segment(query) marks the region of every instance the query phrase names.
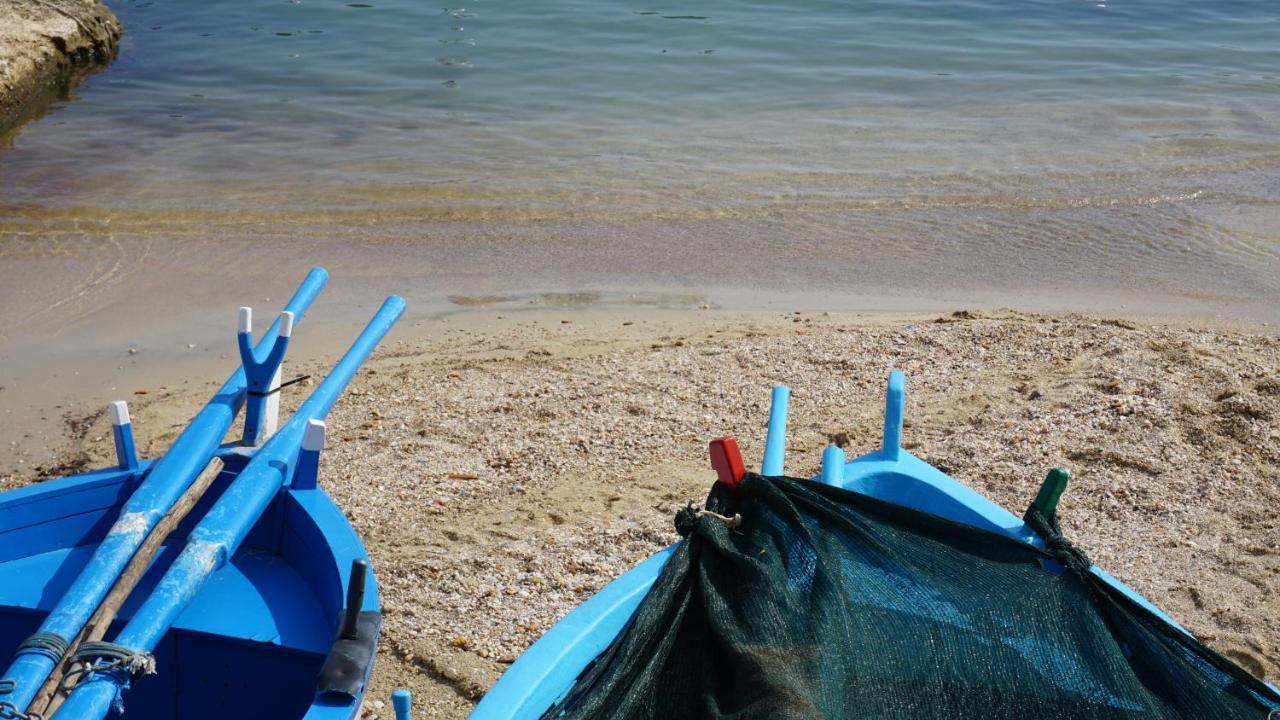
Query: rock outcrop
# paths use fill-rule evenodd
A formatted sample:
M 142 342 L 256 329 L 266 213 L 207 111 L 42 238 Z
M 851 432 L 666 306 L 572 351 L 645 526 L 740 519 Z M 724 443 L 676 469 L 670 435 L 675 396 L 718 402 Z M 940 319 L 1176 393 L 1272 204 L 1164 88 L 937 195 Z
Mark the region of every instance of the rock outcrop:
M 89 73 L 103 66 L 115 56 L 122 29 L 114 14 L 99 0 L 0 0 L 0 142 L 22 123 L 39 116 L 50 102 L 63 96 Z

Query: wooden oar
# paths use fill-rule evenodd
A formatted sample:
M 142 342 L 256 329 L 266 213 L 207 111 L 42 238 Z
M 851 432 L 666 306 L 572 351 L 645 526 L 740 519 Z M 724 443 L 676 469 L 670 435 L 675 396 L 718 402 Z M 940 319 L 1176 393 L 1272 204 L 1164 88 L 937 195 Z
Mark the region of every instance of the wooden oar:
M 117 580 L 109 593 L 60 661 L 57 669 L 40 688 L 28 711 L 38 710 L 43 717 L 51 717 L 65 699 L 65 695 L 59 691 L 62 681 L 72 664 L 71 658 L 81 643 L 101 641 L 119 610 L 137 585 L 168 537 L 200 500 L 223 468 L 223 460 L 215 457 L 152 530 Z

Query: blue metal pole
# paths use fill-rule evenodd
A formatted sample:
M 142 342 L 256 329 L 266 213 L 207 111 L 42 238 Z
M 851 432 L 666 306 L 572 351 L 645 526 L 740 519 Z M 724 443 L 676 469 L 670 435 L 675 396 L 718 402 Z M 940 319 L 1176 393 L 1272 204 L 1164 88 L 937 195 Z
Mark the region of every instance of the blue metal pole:
M 324 422 L 319 420 L 309 420 L 301 442 L 301 450 L 298 456 L 296 468 L 290 486 L 293 490 L 308 490 L 315 489 L 318 481 L 319 462 L 320 454 L 325 446 L 326 427 Z
M 242 367 L 232 375 L 175 441 L 167 453 L 153 465 L 141 484 L 125 504 L 118 519 L 104 538 L 85 567 L 44 621 L 39 630 L 47 641 L 56 638 L 68 644 L 75 639 L 148 534 L 206 466 L 227 432 L 245 396 L 246 384 Z M 47 647 L 20 648 L 2 678 L 12 682 L 0 685 L 0 702 L 8 702 L 19 708 L 27 708 L 59 658 Z M 327 271 L 316 267 L 308 275 L 286 307 L 298 318 L 303 314 L 327 281 Z M 269 345 L 274 342 L 277 328 L 274 324 L 261 341 Z
M 119 468 L 123 470 L 138 471 L 139 463 L 136 452 L 136 447 L 127 405 L 125 401 L 114 401 L 107 407 L 112 427 L 114 444 Z
M 770 413 L 767 430 L 765 451 L 763 456 L 761 473 L 766 476 L 778 476 L 783 474 L 786 439 L 786 431 L 790 390 L 786 385 L 777 385 L 772 388 Z
M 296 458 L 308 421 L 323 419 L 360 366 L 403 312 L 404 300 L 395 296 L 388 299 L 344 356 L 287 423 L 261 447 L 188 537 L 187 545 L 114 642 L 136 653 L 150 652 L 212 574 L 232 557 L 242 541 L 281 489 Z M 114 671 L 93 674 L 78 686 L 57 713 L 60 720 L 90 720 L 104 718 L 118 695 L 128 689 L 128 678 Z
M 841 448 L 835 445 L 830 445 L 824 451 L 822 459 L 821 481 L 825 484 L 842 488 L 845 468 L 845 453 Z
M 411 720 L 412 696 L 409 690 L 401 688 L 394 691 L 392 695 L 393 705 L 396 720 Z
M 900 445 L 904 419 L 905 393 L 905 373 L 900 370 L 895 370 L 890 373 L 887 388 L 882 449 L 881 453 L 884 460 L 897 461 L 900 453 Z

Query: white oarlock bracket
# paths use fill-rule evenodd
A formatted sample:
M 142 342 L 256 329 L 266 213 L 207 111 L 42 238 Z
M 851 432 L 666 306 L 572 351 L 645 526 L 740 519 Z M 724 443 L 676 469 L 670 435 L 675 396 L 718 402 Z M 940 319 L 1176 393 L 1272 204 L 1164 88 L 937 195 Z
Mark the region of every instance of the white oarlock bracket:
M 277 368 L 269 386 L 269 394 L 264 412 L 262 440 L 270 439 L 278 430 L 280 398 L 280 392 L 283 362 Z M 279 315 L 280 323 L 278 337 L 287 339 L 291 337 L 294 321 L 294 314 L 289 311 L 284 311 Z
M 290 487 L 294 490 L 310 490 L 316 487 L 318 480 L 318 465 L 321 452 L 325 447 L 326 441 L 326 425 L 322 420 L 310 419 L 307 424 L 303 437 L 297 463 L 297 468 Z
M 326 448 L 326 436 L 327 428 L 325 422 L 317 419 L 309 419 L 305 430 L 301 446 L 304 451 L 320 452 Z
M 118 426 L 127 425 L 131 423 L 127 402 L 125 401 L 114 401 L 108 404 L 108 413 L 112 426 Z
M 108 404 L 108 414 L 112 427 L 113 439 L 119 467 L 123 470 L 137 471 L 139 463 L 128 407 L 126 401 L 115 401 Z
M 262 441 L 267 440 L 275 434 L 278 428 L 280 397 L 280 387 L 282 380 L 282 364 L 276 370 L 270 382 L 269 389 L 270 393 L 267 397 L 262 420 Z
M 238 315 L 238 333 L 252 333 L 252 308 L 247 306 L 239 308 Z

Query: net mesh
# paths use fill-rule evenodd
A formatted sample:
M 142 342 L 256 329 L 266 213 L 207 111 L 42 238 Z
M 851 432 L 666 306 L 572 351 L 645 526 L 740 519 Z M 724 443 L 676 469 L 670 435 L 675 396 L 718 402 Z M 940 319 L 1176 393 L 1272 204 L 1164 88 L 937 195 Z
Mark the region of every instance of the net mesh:
M 707 509 L 743 515 L 739 526 L 683 510 L 676 525 L 688 539 L 679 545 L 629 625 L 544 718 L 723 718 L 915 720 L 1016 719 L 1072 720 L 1177 719 L 1267 720 L 1280 703 L 1275 691 L 1089 573 L 1071 569 L 1045 551 L 1010 538 L 808 480 L 747 475 L 734 498 L 717 485 Z

